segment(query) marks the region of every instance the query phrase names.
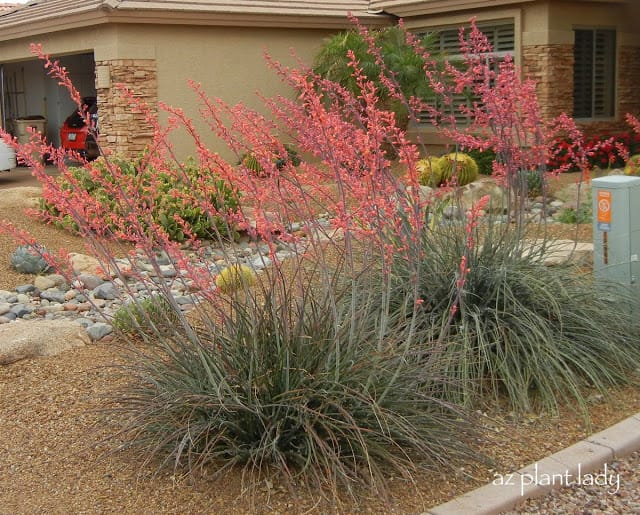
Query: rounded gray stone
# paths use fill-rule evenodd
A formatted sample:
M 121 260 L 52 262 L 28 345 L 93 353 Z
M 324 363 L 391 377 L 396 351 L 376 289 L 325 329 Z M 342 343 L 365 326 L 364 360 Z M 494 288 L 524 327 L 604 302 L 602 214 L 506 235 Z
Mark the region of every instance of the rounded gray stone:
M 96 287 L 93 291 L 93 295 L 95 299 L 110 300 L 116 299 L 119 295 L 119 290 L 112 282 L 106 282 Z
M 97 275 L 93 274 L 83 273 L 76 278 L 84 285 L 85 288 L 92 290 L 105 283 L 106 281 Z
M 163 265 L 159 267 L 161 275 L 165 278 L 169 278 L 176 277 L 177 273 L 176 269 L 173 266 L 169 265 L 167 266 Z
M 101 322 L 97 322 L 92 325 L 88 326 L 86 330 L 88 335 L 92 341 L 96 341 L 100 340 L 113 332 L 113 327 L 107 323 Z
M 14 314 L 19 318 L 21 318 L 25 316 L 26 315 L 31 314 L 34 310 L 33 306 L 28 305 L 24 304 L 17 304 L 12 306 L 10 312 Z
M 56 287 L 56 281 L 49 276 L 37 276 L 34 280 L 34 286 L 41 291 Z
M 56 288 L 52 288 L 41 292 L 40 297 L 50 302 L 59 303 L 65 303 L 65 292 L 60 290 Z
M 258 270 L 271 266 L 272 262 L 272 261 L 269 257 L 265 257 L 261 256 L 253 259 L 250 264 L 254 269 Z

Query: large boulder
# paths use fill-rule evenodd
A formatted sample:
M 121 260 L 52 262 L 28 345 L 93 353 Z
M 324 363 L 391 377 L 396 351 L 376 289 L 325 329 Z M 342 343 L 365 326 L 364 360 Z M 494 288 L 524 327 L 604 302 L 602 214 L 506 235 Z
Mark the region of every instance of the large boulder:
M 578 183 L 578 182 L 567 185 L 559 189 L 553 194 L 554 198 L 574 207 L 578 204 L 582 204 L 590 200 L 589 196 L 591 193 L 591 186 L 590 182 L 582 181 L 584 182 Z
M 78 275 L 83 274 L 101 275 L 102 269 L 100 262 L 94 257 L 79 253 L 73 253 L 69 253 L 70 260 L 74 273 Z
M 547 241 L 539 239 L 526 241 L 524 244 L 524 255 L 533 255 L 537 256 L 543 252 L 542 261 L 545 266 L 555 266 L 570 263 L 580 266 L 592 265 L 593 261 L 593 244 L 584 242 L 575 242 L 571 240 L 557 240 Z
M 499 185 L 496 180 L 490 177 L 486 177 L 475 181 L 462 187 L 452 189 L 440 188 L 431 188 L 427 186 L 420 186 L 418 193 L 420 200 L 424 202 L 432 201 L 436 202 L 440 199 L 451 202 L 448 211 L 457 211 L 458 203 L 462 211 L 466 211 L 473 207 L 479 200 L 485 196 L 489 196 L 489 202 L 484 211 L 486 212 L 502 214 L 509 208 L 508 195 L 506 189 Z M 447 215 L 444 217 L 451 217 Z
M 42 187 L 16 187 L 2 190 L 2 206 L 5 208 L 18 208 L 22 209 L 26 207 L 33 208 L 37 208 L 39 205 L 39 201 L 42 196 Z
M 421 202 L 427 202 L 435 198 L 435 190 L 437 193 L 437 189 L 424 185 L 420 185 L 418 191 L 418 197 Z M 409 196 L 413 196 L 412 186 L 408 186 L 407 191 Z
M 473 182 L 463 187 L 461 193 L 461 207 L 465 210 L 469 209 L 485 196 L 489 196 L 489 202 L 485 208 L 485 211 L 500 214 L 504 213 L 509 207 L 508 192 L 492 178 L 485 178 Z
M 28 358 L 53 356 L 69 349 L 87 344 L 91 341 L 84 328 L 74 321 L 66 320 L 31 320 L 27 322 L 18 322 L 0 325 L 0 365 L 4 365 Z

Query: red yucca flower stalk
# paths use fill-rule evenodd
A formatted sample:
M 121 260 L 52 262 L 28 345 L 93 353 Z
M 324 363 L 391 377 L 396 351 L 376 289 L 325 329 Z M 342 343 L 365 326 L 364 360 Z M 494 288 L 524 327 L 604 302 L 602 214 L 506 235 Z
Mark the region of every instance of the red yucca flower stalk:
M 425 62 L 432 68 L 425 70 L 439 101 L 434 104 L 428 100 L 414 103 L 422 112 L 426 113 L 431 124 L 455 144 L 464 149 L 494 149 L 498 157 L 495 167 L 495 174 L 510 183 L 519 170 L 537 168 L 545 162 L 543 125 L 533 82 L 521 79 L 518 71 L 509 55 L 501 61 L 491 55 L 492 49 L 486 37 L 472 20 L 469 30 L 460 28 L 461 63 L 457 65 L 447 62 L 439 69 L 429 55 L 424 53 Z M 462 92 L 478 100 L 468 105 L 457 100 Z M 466 121 L 464 125 L 459 124 L 457 115 L 463 115 Z
M 410 243 L 390 238 L 391 233 L 414 239 L 421 232 L 424 222 L 424 200 L 419 199 L 415 163 L 418 158 L 418 150 L 396 126 L 393 114 L 378 107 L 376 87 L 364 78 L 355 59 L 351 62 L 362 93 L 356 98 L 336 84 L 320 80 L 309 68 L 289 69 L 268 58 L 269 65 L 298 93 L 296 101 L 282 97 L 264 100 L 272 115 L 270 119 L 241 105 L 229 106 L 220 100 L 210 100 L 199 85 L 190 83 L 201 102 L 201 115 L 215 133 L 239 157 L 250 149 L 266 172 L 264 178 L 258 178 L 249 170 L 233 165 L 208 149 L 189 118 L 181 109 L 159 104 L 169 115 L 165 126 L 126 88 L 120 87 L 122 99 L 135 111 L 142 112 L 153 131 L 153 138 L 144 157 L 137 164 L 137 173 L 131 174 L 108 157 L 102 162 L 84 164 L 89 176 L 114 202 L 109 206 L 90 194 L 67 164 L 67 154 L 34 137 L 28 145 L 20 146 L 13 142 L 21 159 L 30 165 L 42 184 L 44 200 L 59 212 L 70 216 L 102 262 L 104 269 L 118 272 L 118 264 L 97 236 L 128 242 L 153 257 L 155 249 L 163 248 L 175 264 L 180 263 L 182 277 L 197 284 L 205 296 L 213 295 L 215 274 L 202 274 L 199 257 L 193 253 L 187 256 L 152 217 L 152 201 L 168 177 L 190 187 L 170 192 L 172 196 L 224 220 L 230 232 L 241 229 L 270 246 L 270 260 L 275 262 L 277 242 L 299 243 L 300 236 L 288 232 L 292 222 L 302 223 L 305 230 L 305 252 L 310 253 L 320 245 L 346 246 L 349 261 L 355 241 L 364 241 L 388 262 L 393 254 Z M 185 128 L 195 143 L 198 168 L 204 172 L 194 181 L 176 161 L 168 135 L 179 126 Z M 221 213 L 212 201 L 219 193 L 209 179 L 211 175 L 241 191 L 243 208 Z M 80 95 L 74 88 L 65 69 L 47 56 L 38 44 L 31 49 L 42 60 L 49 74 L 68 90 L 83 115 Z M 278 168 L 274 163 L 274 156 L 287 154 L 280 140 L 284 134 L 289 137 L 300 151 L 313 157 L 296 167 L 290 163 Z M 382 145 L 390 141 L 398 150 L 399 161 L 409 170 L 406 181 L 397 181 Z M 33 156 L 50 154 L 62 177 L 57 181 L 46 175 L 40 161 Z M 195 249 L 201 245 L 192 235 L 186 221 L 176 214 L 175 219 Z M 145 278 L 137 270 L 132 257 L 125 273 Z M 317 224 L 318 213 L 325 213 L 331 221 L 331 226 Z M 56 215 L 50 212 L 43 215 L 49 221 L 55 221 Z M 407 224 L 412 231 L 399 230 Z
M 121 92 L 133 109 L 144 113 L 155 134 L 146 157 L 139 165 L 185 182 L 184 167 L 168 169 L 166 163 L 174 158 L 167 136 L 178 127 L 185 127 L 195 142 L 198 166 L 207 172 L 187 191 L 174 193 L 214 216 L 222 216 L 230 227 L 246 230 L 275 249 L 273 235 L 295 243 L 296 236 L 286 233 L 290 221 L 307 223 L 312 248 L 320 235 L 324 241 L 339 229 L 349 249 L 353 239 L 368 239 L 386 257 L 419 242 L 414 236 L 423 230 L 425 201 L 420 199 L 415 164 L 419 155 L 417 146 L 407 141 L 405 133 L 396 126 L 393 114 L 378 106 L 376 86 L 366 80 L 352 54 L 353 73 L 361 93 L 356 97 L 335 83 L 322 80 L 302 65 L 292 70 L 268 58 L 269 65 L 297 92 L 297 99 L 279 98 L 263 100 L 272 113 L 270 119 L 241 105 L 229 106 L 220 100 L 210 100 L 198 84 L 190 84 L 201 101 L 201 116 L 238 157 L 251 150 L 265 171 L 266 179 L 257 180 L 252 171 L 233 165 L 208 149 L 189 118 L 180 109 L 160 104 L 169 115 L 165 128 L 126 88 Z M 392 96 L 406 104 L 415 120 L 419 110 L 430 114 L 431 123 L 460 148 L 494 149 L 498 157 L 494 165 L 495 173 L 515 189 L 519 171 L 541 168 L 549 157 L 532 81 L 522 81 L 510 58 L 496 65 L 488 55 L 492 49 L 473 21 L 468 33 L 461 29 L 462 68 L 447 63 L 442 71 L 426 50 L 418 48 L 412 35 L 406 37 L 421 52 L 425 63 L 425 73 L 440 100 L 440 110 L 421 99 L 403 97 L 392 76 L 384 75 L 384 62 L 365 28 L 358 27 L 368 41 L 381 69 L 381 82 Z M 33 161 L 34 173 L 43 179 L 45 200 L 82 222 L 81 232 L 109 234 L 147 249 L 166 244 L 176 260 L 184 259 L 150 217 L 148 198 L 153 198 L 160 184 L 153 174 L 146 185 L 136 184 L 136 176 L 128 176 L 107 160 L 111 180 L 102 185 L 123 207 L 118 213 L 107 209 L 86 193 L 64 164 L 64 153 L 33 144 L 23 152 L 27 162 L 35 149 L 49 151 L 72 189 L 62 190 L 43 174 L 41 165 Z M 217 193 L 205 177 L 212 174 L 241 191 L 244 205 L 253 208 L 220 213 L 210 200 Z M 302 152 L 315 158 L 296 167 L 289 163 L 279 169 L 273 157 L 287 154 L 280 140 L 285 134 Z M 33 51 L 82 108 L 80 95 L 72 88 L 66 71 L 34 45 Z M 408 175 L 400 182 L 391 173 L 391 165 L 382 144 L 392 144 Z M 456 105 L 454 98 L 464 90 L 479 99 L 471 107 Z M 552 129 L 576 132 L 567 117 L 557 119 Z M 327 212 L 332 223 L 330 228 L 313 223 L 319 212 Z M 455 112 L 463 112 L 471 123 L 463 127 L 457 124 Z M 177 214 L 176 219 L 188 237 L 191 229 Z M 389 234 L 399 235 L 406 240 L 389 242 Z M 97 170 L 89 163 L 92 178 L 99 179 Z M 191 279 L 203 281 L 199 270 Z
M 455 301 L 450 310 L 450 318 L 452 319 L 455 314 L 458 310 L 461 297 L 461 293 L 464 288 L 468 273 L 471 271 L 468 265 L 469 259 L 469 253 L 473 251 L 476 243 L 475 238 L 475 231 L 480 221 L 482 210 L 485 209 L 489 201 L 489 196 L 483 196 L 477 204 L 472 207 L 467 214 L 467 221 L 465 227 L 466 240 L 465 245 L 465 252 L 461 258 L 459 268 L 459 273 L 456 282 L 456 287 L 458 291 Z
M 198 371 L 204 360 L 207 373 L 189 385 L 215 383 L 207 405 L 218 398 L 222 413 L 239 413 L 235 428 L 256 420 L 236 448 L 228 431 L 203 430 L 202 439 L 197 438 L 197 424 L 191 421 L 172 454 L 177 465 L 187 453 L 189 465 L 205 462 L 220 454 L 231 457 L 224 466 L 243 461 L 251 471 L 260 471 L 270 463 L 280 463 L 286 476 L 297 459 L 303 471 L 315 464 L 309 475 L 324 484 L 339 481 L 348 487 L 363 481 L 361 463 L 366 463 L 370 485 L 382 485 L 377 458 L 408 476 L 415 466 L 410 453 L 432 462 L 447 463 L 424 433 L 442 425 L 449 409 L 460 422 L 459 411 L 439 401 L 431 406 L 430 373 L 410 355 L 414 334 L 411 328 L 393 327 L 386 293 L 361 305 L 359 295 L 341 293 L 367 270 L 382 271 L 382 280 L 389 276 L 392 260 L 419 241 L 425 222 L 425 200 L 420 199 L 415 167 L 419 151 L 396 126 L 393 114 L 379 107 L 376 87 L 365 80 L 354 58 L 352 67 L 363 92 L 356 98 L 338 85 L 321 80 L 308 68 L 289 69 L 270 59 L 268 64 L 293 88 L 298 98 L 264 99 L 272 117 L 209 97 L 197 83 L 190 86 L 201 101 L 200 114 L 214 133 L 239 157 L 250 150 L 265 172 L 259 177 L 244 165 L 235 165 L 208 149 L 192 121 L 181 109 L 159 104 L 168 117 L 164 126 L 123 86 L 119 93 L 132 109 L 143 113 L 154 135 L 146 153 L 135 164 L 134 173 L 116 158 L 84 164 L 84 176 L 65 166 L 65 154 L 35 140 L 20 151 L 43 183 L 44 200 L 57 211 L 72 218 L 93 253 L 99 257 L 105 271 L 121 279 L 123 292 L 138 299 L 128 279 L 135 278 L 149 294 L 159 292 L 174 313 L 166 336 L 157 327 L 141 336 L 164 345 L 170 363 L 196 355 L 194 361 L 179 367 L 180 374 L 161 374 L 155 385 Z M 230 296 L 215 287 L 218 271 L 205 263 L 206 244 L 196 239 L 184 216 L 172 215 L 187 237 L 186 245 L 175 243 L 155 218 L 154 203 L 168 183 L 177 185 L 168 195 L 223 221 L 225 231 L 215 226 L 213 236 L 229 264 L 242 260 L 239 248 L 224 239 L 238 229 L 270 249 L 255 291 L 239 283 L 243 295 Z M 174 155 L 169 136 L 177 127 L 186 130 L 193 138 L 199 175 L 192 177 Z M 194 326 L 181 311 L 171 288 L 180 283 L 199 295 Z M 62 178 L 52 181 L 29 155 L 35 150 L 52 153 Z M 219 208 L 217 180 L 234 187 L 242 197 L 238 209 Z M 383 145 L 390 142 L 398 148 L 399 161 L 411 172 L 405 181 L 396 179 Z M 289 161 L 277 167 L 275 157 L 286 155 L 282 137 L 288 137 L 306 158 L 298 167 Z M 186 412 L 163 420 L 167 424 L 198 415 L 189 405 L 197 395 L 191 392 L 171 405 Z M 64 70 L 35 47 L 51 73 L 79 99 Z M 157 255 L 161 250 L 175 269 L 174 282 L 156 280 L 163 275 Z M 86 180 L 98 185 L 109 200 L 108 204 L 88 193 Z M 104 243 L 107 239 L 124 242 L 118 259 Z M 132 428 L 134 435 L 153 433 L 163 425 L 150 421 L 145 432 Z M 285 264 L 278 262 L 282 244 L 293 250 Z M 155 274 L 140 266 L 139 254 L 145 255 Z M 168 437 L 162 434 L 152 451 L 166 447 Z M 389 446 L 399 450 L 399 455 L 376 455 Z M 257 434 L 254 451 L 247 451 L 246 439 Z M 147 410 L 132 417 L 136 421 L 154 412 Z M 280 435 L 295 430 L 301 433 L 285 439 Z M 274 426 L 273 444 L 264 444 Z M 357 459 L 350 458 L 355 449 L 363 449 Z M 302 419 L 290 427 L 293 413 Z M 294 223 L 303 228 L 303 235 L 292 229 Z M 153 416 L 165 417 L 167 408 Z M 289 401 L 291 409 L 277 407 Z M 298 447 L 301 438 L 310 442 Z M 270 394 L 282 385 L 285 390 Z
M 316 253 L 322 262 L 327 246 L 333 246 L 348 264 L 349 274 L 359 274 L 353 246 L 375 251 L 384 274 L 389 274 L 392 261 L 403 255 L 420 256 L 428 200 L 420 198 L 415 164 L 419 156 L 418 149 L 395 124 L 394 114 L 380 107 L 376 86 L 366 79 L 352 54 L 353 75 L 361 91 L 355 96 L 335 83 L 323 80 L 306 67 L 288 68 L 267 57 L 268 63 L 297 94 L 296 100 L 282 97 L 263 100 L 271 112 L 269 118 L 240 104 L 231 107 L 219 99 L 210 100 L 199 84 L 190 83 L 201 102 L 200 114 L 215 134 L 239 157 L 251 150 L 265 172 L 261 179 L 245 167 L 233 165 L 209 150 L 191 120 L 181 109 L 159 104 L 169 116 L 165 126 L 126 88 L 121 88 L 122 99 L 134 110 L 143 113 L 154 134 L 145 157 L 138 163 L 139 173 L 130 174 L 107 158 L 108 178 L 95 163 L 85 164 L 90 176 L 116 204 L 107 206 L 91 196 L 65 164 L 65 154 L 35 140 L 19 151 L 43 183 L 43 198 L 60 212 L 71 216 L 103 262 L 104 268 L 123 275 L 111 254 L 94 234 L 130 242 L 153 259 L 157 248 L 164 248 L 183 280 L 199 286 L 202 296 L 216 300 L 215 273 L 203 273 L 199 252 L 185 253 L 154 220 L 150 199 L 156 198 L 164 176 L 189 187 L 170 191 L 172 196 L 224 221 L 228 234 L 239 228 L 270 247 L 269 261 L 276 262 L 278 245 L 283 241 L 295 247 L 304 244 L 304 254 Z M 493 148 L 498 156 L 494 169 L 513 188 L 519 170 L 536 169 L 546 158 L 533 83 L 520 80 L 514 64 L 508 59 L 496 67 L 484 55 L 492 49 L 473 21 L 468 35 L 461 30 L 462 69 L 447 64 L 442 72 L 433 58 L 422 48 L 426 76 L 446 107 L 439 112 L 421 99 L 403 97 L 392 75 L 384 75 L 384 64 L 365 28 L 359 26 L 381 68 L 381 84 L 396 98 L 411 108 L 411 115 L 417 120 L 417 109 L 431 113 L 431 122 L 460 148 Z M 205 171 L 196 180 L 186 176 L 184 165 L 177 163 L 168 137 L 179 126 L 193 137 L 199 170 Z M 218 193 L 211 175 L 241 191 L 243 206 L 232 211 L 219 211 Z M 33 52 L 43 60 L 50 75 L 58 79 L 82 110 L 80 94 L 71 85 L 66 71 L 34 45 Z M 286 136 L 305 155 L 312 156 L 297 167 L 290 163 L 278 168 L 273 158 L 287 154 L 280 140 Z M 44 173 L 42 165 L 32 158 L 35 151 L 51 153 L 68 188 L 62 188 Z M 395 176 L 383 145 L 391 145 L 408 174 L 401 181 Z M 470 108 L 455 105 L 455 94 L 468 90 L 480 100 Z M 200 245 L 186 221 L 177 213 L 173 216 L 196 251 Z M 455 110 L 462 110 L 472 122 L 463 128 L 456 125 Z M 288 229 L 295 223 L 302 223 L 305 233 L 304 243 Z M 126 273 L 144 279 L 131 256 Z M 327 213 L 330 226 L 318 223 L 318 213 Z
M 121 100 L 143 115 L 153 134 L 145 154 L 132 163 L 111 156 L 83 165 L 82 174 L 66 165 L 68 155 L 34 136 L 25 146 L 2 134 L 42 183 L 44 200 L 53 208 L 44 216 L 49 223 L 68 215 L 108 274 L 121 280 L 123 292 L 133 298 L 159 292 L 172 311 L 167 335 L 155 326 L 140 335 L 152 344 L 163 346 L 165 361 L 143 356 L 149 367 L 134 373 L 141 385 L 135 387 L 134 406 L 122 408 L 134 425 L 123 431 L 134 439 L 142 438 L 154 454 L 170 447 L 168 460 L 193 467 L 223 459 L 225 468 L 241 462 L 253 475 L 275 463 L 291 479 L 299 469 L 324 486 L 364 484 L 383 489 L 383 463 L 408 478 L 418 466 L 413 456 L 432 464 L 456 463 L 464 415 L 437 396 L 444 388 L 431 340 L 419 343 L 419 314 L 431 308 L 420 290 L 425 237 L 431 198 L 421 198 L 416 167 L 420 148 L 397 126 L 394 114 L 380 105 L 378 88 L 365 77 L 354 54 L 349 53 L 358 95 L 322 78 L 300 63 L 293 69 L 267 57 L 268 64 L 295 93 L 295 97 L 262 98 L 269 115 L 209 97 L 199 83 L 189 83 L 200 102 L 199 114 L 212 133 L 229 148 L 239 166 L 210 150 L 191 117 L 177 106 L 159 105 L 168 120 L 163 124 L 129 89 L 119 85 Z M 470 32 L 460 31 L 463 66 L 440 65 L 408 33 L 407 40 L 423 56 L 425 73 L 439 102 L 404 96 L 364 27 L 358 27 L 382 70 L 380 82 L 393 99 L 405 104 L 414 122 L 422 111 L 457 148 L 496 150 L 495 175 L 518 193 L 520 172 L 543 169 L 549 157 L 550 134 L 563 131 L 580 144 L 582 136 L 568 117 L 560 117 L 545 129 L 538 111 L 534 83 L 521 80 L 511 59 L 494 64 L 486 38 L 472 22 Z M 267 249 L 255 288 L 240 272 L 235 296 L 215 287 L 220 270 L 206 261 L 210 245 L 200 239 L 188 216 L 170 207 L 177 202 L 213 221 L 209 235 L 227 266 L 243 262 L 242 248 L 230 241 L 237 230 Z M 447 263 L 459 263 L 447 294 L 449 328 L 460 309 L 474 248 L 481 247 L 474 237 L 487 197 L 468 211 L 461 254 Z M 170 133 L 184 129 L 193 140 L 197 173 L 176 158 Z M 64 69 L 36 46 L 32 47 L 51 75 L 67 88 L 82 114 L 81 98 Z M 198 294 L 192 318 L 183 314 L 172 290 L 177 284 Z M 60 171 L 60 179 L 49 178 L 36 155 L 49 154 Z M 398 263 L 409 272 L 399 280 L 409 284 L 409 293 L 395 302 Z M 164 282 L 159 253 L 167 257 L 176 278 Z M 288 140 L 303 157 L 301 164 L 286 160 Z M 470 106 L 455 104 L 457 96 L 464 91 L 479 99 Z M 260 164 L 260 175 L 241 161 L 248 152 Z M 186 241 L 174 242 L 166 225 L 174 227 Z M 106 241 L 122 242 L 118 258 Z M 91 195 L 86 183 L 97 185 L 104 196 Z M 456 112 L 466 115 L 470 124 L 458 126 Z M 584 169 L 587 154 L 571 155 Z M 228 202 L 230 189 L 241 202 Z M 139 262 L 143 254 L 154 273 Z M 407 169 L 400 179 L 394 167 Z M 390 146 L 399 163 L 391 162 Z

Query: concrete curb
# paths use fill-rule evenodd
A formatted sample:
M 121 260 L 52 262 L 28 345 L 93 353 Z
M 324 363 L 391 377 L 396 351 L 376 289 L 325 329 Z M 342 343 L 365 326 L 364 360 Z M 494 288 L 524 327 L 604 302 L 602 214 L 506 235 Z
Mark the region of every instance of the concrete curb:
M 555 488 L 561 488 L 563 484 L 562 479 L 568 478 L 571 483 L 599 469 L 612 460 L 622 458 L 640 449 L 640 412 L 617 424 L 567 448 L 515 472 L 496 479 L 504 484 L 495 484 L 495 481 L 427 511 L 421 515 L 496 515 L 515 508 L 527 499 L 543 496 Z

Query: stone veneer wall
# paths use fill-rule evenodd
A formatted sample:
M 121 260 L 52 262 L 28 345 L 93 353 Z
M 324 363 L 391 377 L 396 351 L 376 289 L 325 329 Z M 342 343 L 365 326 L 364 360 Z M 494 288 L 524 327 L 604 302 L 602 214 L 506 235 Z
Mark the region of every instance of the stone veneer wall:
M 617 95 L 617 120 L 609 121 L 595 122 L 588 127 L 589 132 L 597 132 L 601 133 L 614 132 L 625 132 L 631 130 L 625 119 L 626 113 L 631 113 L 637 116 L 640 115 L 640 47 L 622 46 L 618 48 L 618 66 L 617 75 L 618 79 L 616 95 Z
M 129 60 L 120 60 L 100 61 L 96 62 L 96 68 L 108 69 L 109 79 L 109 87 L 102 87 L 101 81 L 97 80 L 97 93 L 99 109 L 99 125 L 101 137 L 101 145 L 113 154 L 127 158 L 133 158 L 139 155 L 152 138 L 154 129 L 146 122 L 144 114 L 134 111 L 116 85 L 120 83 L 126 85 L 133 93 L 136 98 L 144 102 L 153 113 L 157 113 L 158 98 L 157 87 L 157 70 L 156 61 L 151 59 L 133 59 Z
M 523 76 L 534 80 L 537 84 L 537 94 L 543 118 L 548 120 L 564 112 L 570 114 L 573 110 L 573 70 L 574 62 L 573 45 L 532 45 L 522 47 L 522 66 Z
M 572 45 L 536 45 L 522 47 L 522 68 L 524 77 L 530 77 L 538 83 L 537 91 L 543 117 L 546 121 L 563 112 L 571 114 L 573 110 L 573 67 L 574 61 Z M 617 115 L 616 119 L 579 123 L 587 135 L 622 132 L 630 130 L 624 119 L 626 113 L 640 114 L 640 95 L 637 88 L 640 83 L 640 47 L 621 46 L 618 51 Z

